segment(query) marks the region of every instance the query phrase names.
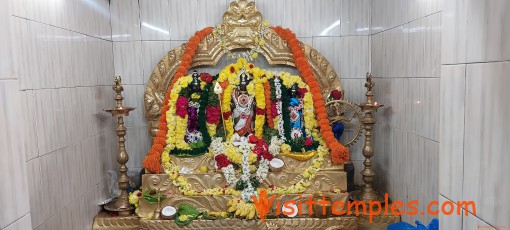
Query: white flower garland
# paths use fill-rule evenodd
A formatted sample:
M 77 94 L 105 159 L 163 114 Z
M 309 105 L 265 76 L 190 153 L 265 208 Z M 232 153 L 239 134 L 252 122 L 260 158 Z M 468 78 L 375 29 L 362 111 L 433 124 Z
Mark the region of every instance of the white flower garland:
M 277 73 L 275 73 L 275 76 L 274 81 L 275 87 L 276 105 L 277 112 L 278 128 L 278 132 L 281 140 L 284 141 L 286 140 L 285 136 L 284 123 L 282 111 L 282 103 L 281 98 L 282 100 L 282 95 L 280 79 L 281 78 L 277 77 Z
M 270 146 L 269 144 L 268 151 L 275 157 L 280 154 L 281 146 L 284 142 L 284 140 L 277 138 L 279 137 L 273 136 L 271 139 Z
M 248 156 L 252 151 L 251 152 L 252 147 L 248 142 L 247 138 L 242 138 L 241 143 L 239 147 L 243 155 L 242 158 L 242 162 L 241 166 L 242 170 L 241 180 L 248 186 L 242 191 L 241 196 L 241 197 L 246 203 L 246 201 L 250 201 L 252 196 L 255 195 L 255 192 L 250 180 L 251 175 L 250 170 L 250 165 L 248 161 Z
M 232 164 L 231 164 L 226 167 L 223 167 L 221 170 L 227 182 L 231 187 L 235 187 L 236 183 L 237 183 L 238 179 L 235 174 L 235 171 Z M 221 154 L 225 153 L 225 149 L 221 137 L 213 138 L 213 139 L 211 143 L 211 148 L 214 154 L 214 157 Z M 217 168 L 217 165 L 214 166 Z
M 238 178 L 231 162 L 227 167 L 223 167 L 221 170 L 227 182 L 230 187 L 235 187 L 239 180 L 243 181 L 247 186 L 241 193 L 241 198 L 246 202 L 251 202 L 251 198 L 253 195 L 257 196 L 256 189 L 252 185 L 250 179 L 252 175 L 250 171 L 249 154 L 253 154 L 252 150 L 255 145 L 248 142 L 248 138 L 243 137 L 240 142 L 239 149 L 242 154 L 242 158 L 241 165 L 242 173 L 240 178 Z M 270 161 L 263 158 L 259 162 L 258 167 L 255 173 L 255 177 L 260 184 L 267 178 L 268 174 Z M 214 157 L 226 153 L 222 137 L 218 137 L 212 139 L 211 146 Z M 277 137 L 272 137 L 268 150 L 273 156 L 277 156 L 280 151 L 280 147 L 283 141 Z

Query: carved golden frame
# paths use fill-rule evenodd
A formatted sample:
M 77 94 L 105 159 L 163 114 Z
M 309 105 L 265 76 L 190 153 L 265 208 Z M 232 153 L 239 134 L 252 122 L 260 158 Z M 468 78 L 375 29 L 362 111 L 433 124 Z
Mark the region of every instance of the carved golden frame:
M 225 36 L 224 38 L 225 48 L 220 47 L 220 40 L 211 34 L 201 41 L 194 57 L 191 63 L 191 67 L 208 66 L 215 66 L 226 51 L 224 50 L 247 49 L 251 49 L 255 47 L 254 39 L 262 25 L 262 14 L 257 10 L 254 1 L 240 0 L 231 2 L 228 9 L 223 16 L 223 23 L 218 27 Z M 148 126 L 151 137 L 155 136 L 158 130 L 158 121 L 168 87 L 180 63 L 181 57 L 186 47 L 186 42 L 170 51 L 159 61 L 151 74 L 145 90 L 144 99 L 145 116 L 148 121 Z M 326 58 L 311 46 L 301 43 L 307 59 L 320 86 L 325 99 L 329 96 L 330 92 L 335 89 L 342 90 L 342 86 L 339 77 L 330 63 Z M 260 52 L 267 60 L 270 65 L 286 65 L 295 67 L 293 56 L 291 51 L 284 40 L 269 28 L 263 35 L 266 42 L 261 48 Z

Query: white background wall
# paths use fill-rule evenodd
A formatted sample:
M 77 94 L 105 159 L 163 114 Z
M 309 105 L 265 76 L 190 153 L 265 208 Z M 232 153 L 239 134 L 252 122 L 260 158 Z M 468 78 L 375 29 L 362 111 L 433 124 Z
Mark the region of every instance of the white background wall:
M 387 105 L 378 111 L 377 117 L 378 121 L 375 130 L 375 158 L 378 187 L 381 192 L 388 192 L 391 199 L 406 202 L 413 200 L 419 200 L 419 211 L 426 211 L 426 205 L 433 200 L 437 200 L 438 188 L 439 117 L 439 111 L 441 40 L 441 0 L 372 0 L 371 4 L 372 12 L 371 22 L 372 34 L 371 38 L 372 72 L 376 82 L 375 89 L 376 100 Z M 415 219 L 427 224 L 434 216 L 425 215 L 408 216 L 404 214 L 402 220 L 414 224 Z
M 115 169 L 115 135 L 113 131 L 113 118 L 101 110 L 114 105 L 111 87 L 113 74 L 113 45 L 111 39 L 110 15 L 108 2 L 104 0 L 4 0 L 0 5 L 0 43 L 0 159 L 0 180 L 2 184 L 0 191 L 0 229 L 90 229 L 93 218 L 99 209 L 97 202 L 106 197 L 105 170 Z
M 441 216 L 441 225 L 447 229 L 510 229 L 510 196 L 510 179 L 507 170 L 510 160 L 510 143 L 508 138 L 510 105 L 507 99 L 510 83 L 510 2 L 505 0 L 480 1 L 476 0 L 453 0 L 444 2 L 442 23 L 443 27 L 441 61 L 441 119 L 439 183 L 440 199 L 444 201 L 455 201 L 462 200 L 475 201 L 477 206 L 476 216 Z
M 220 22 L 222 13 L 227 9 L 227 0 L 199 0 L 189 1 L 167 0 L 113 0 L 110 7 L 106 0 L 11 0 L 2 2 L 0 26 L 3 32 L 0 36 L 0 107 L 5 108 L 0 114 L 1 181 L 5 186 L 0 189 L 1 206 L 11 211 L 0 213 L 0 229 L 90 229 L 93 217 L 98 211 L 97 201 L 106 198 L 106 171 L 115 169 L 116 139 L 113 131 L 114 120 L 101 110 L 113 105 L 112 76 L 120 74 L 124 77 L 126 104 L 138 108 L 126 121 L 128 128 L 128 149 L 131 158 L 129 164 L 131 168 L 139 167 L 150 145 L 143 112 L 143 92 L 152 68 L 167 51 L 185 41 L 197 30 Z M 257 1 L 260 10 L 272 24 L 292 28 L 304 42 L 314 46 L 330 60 L 341 77 L 349 100 L 362 101 L 364 73 L 370 69 L 369 26 L 369 0 L 325 0 L 317 1 L 307 0 Z M 358 145 L 352 156 L 359 168 L 362 160 Z
M 376 129 L 376 182 L 381 192 L 389 192 L 393 200 L 419 200 L 422 205 L 440 195 L 440 201 L 475 200 L 478 206 L 477 217 L 441 216 L 442 229 L 508 228 L 510 214 L 507 207 L 510 182 L 503 168 L 510 163 L 506 133 L 510 126 L 504 122 L 510 112 L 505 93 L 509 86 L 510 56 L 510 2 L 503 0 L 484 1 L 472 0 L 441 1 L 437 0 L 372 0 L 255 0 L 264 17 L 272 24 L 292 28 L 301 40 L 315 47 L 330 60 L 341 77 L 348 99 L 358 103 L 364 101 L 363 74 L 371 69 L 376 79 L 375 93 L 378 101 L 388 105 L 379 111 Z M 138 168 L 150 145 L 143 110 L 143 94 L 147 80 L 155 64 L 169 50 L 185 41 L 197 30 L 220 22 L 229 0 L 112 0 L 110 7 L 105 0 L 11 0 L 2 2 L 0 9 L 0 106 L 0 115 L 0 179 L 5 186 L 0 187 L 0 205 L 9 212 L 0 212 L 0 229 L 89 229 L 98 208 L 96 202 L 106 197 L 105 171 L 115 168 L 116 139 L 113 132 L 114 120 L 101 110 L 113 105 L 112 75 L 124 76 L 126 103 L 138 108 L 126 121 L 128 127 L 128 147 L 131 168 Z M 359 143 L 352 151 L 358 183 L 362 159 Z M 403 217 L 407 221 L 418 219 L 427 222 L 431 216 Z

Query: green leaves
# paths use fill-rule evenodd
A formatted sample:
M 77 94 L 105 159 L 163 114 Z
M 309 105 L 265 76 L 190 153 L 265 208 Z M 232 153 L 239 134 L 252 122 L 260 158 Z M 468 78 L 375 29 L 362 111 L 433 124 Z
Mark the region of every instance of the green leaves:
M 166 195 L 164 194 L 160 194 L 158 190 L 152 188 L 147 190 L 142 193 L 142 197 L 141 198 L 145 199 L 148 203 L 152 204 L 156 204 L 158 201 L 158 196 L 162 202 L 166 197 Z

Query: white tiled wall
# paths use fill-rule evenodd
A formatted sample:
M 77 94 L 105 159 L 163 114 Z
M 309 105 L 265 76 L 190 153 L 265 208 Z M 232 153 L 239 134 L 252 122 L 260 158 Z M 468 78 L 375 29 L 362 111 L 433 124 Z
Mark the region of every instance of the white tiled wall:
M 377 114 L 378 121 L 375 131 L 375 158 L 377 174 L 376 182 L 381 192 L 388 192 L 392 200 L 400 200 L 406 202 L 412 200 L 419 200 L 419 210 L 426 210 L 426 206 L 429 201 L 437 200 L 438 188 L 438 174 L 440 86 L 441 30 L 441 0 L 435 0 L 387 0 L 383 1 L 373 0 L 371 4 L 371 65 L 376 84 L 374 89 L 377 101 L 386 105 Z M 434 217 L 426 215 L 411 216 L 403 215 L 401 220 L 412 223 L 418 219 L 427 224 Z
M 505 134 L 510 128 L 504 121 L 510 112 L 505 93 L 510 83 L 506 73 L 510 72 L 510 26 L 510 2 L 503 0 L 486 1 L 468 0 L 443 1 L 439 0 L 313 0 L 255 0 L 262 14 L 273 24 L 292 28 L 303 41 L 315 47 L 328 58 L 340 75 L 349 100 L 363 102 L 363 74 L 371 69 L 376 79 L 375 93 L 378 101 L 387 105 L 377 114 L 375 158 L 379 191 L 389 192 L 392 199 L 406 201 L 416 199 L 424 206 L 430 200 L 448 201 L 471 200 L 477 202 L 477 216 L 440 216 L 442 227 L 452 229 L 502 228 L 510 226 L 508 208 L 509 178 L 501 174 L 510 162 Z M 106 196 L 105 170 L 116 168 L 114 121 L 101 110 L 112 105 L 111 77 L 116 74 L 124 76 L 126 104 L 138 108 L 127 120 L 129 168 L 138 168 L 150 144 L 143 109 L 143 94 L 147 80 L 155 64 L 166 52 L 188 39 L 196 30 L 218 23 L 230 0 L 112 0 L 110 7 L 106 0 L 39 1 L 33 0 L 9 0 L 0 9 L 0 43 L 0 108 L 10 108 L 0 113 L 0 170 L 0 179 L 11 185 L 0 188 L 0 201 L 12 212 L 0 212 L 0 229 L 89 229 L 98 208 L 96 202 Z M 359 144 L 354 147 L 352 157 L 359 173 L 363 159 Z M 417 219 L 427 222 L 432 216 L 404 217 L 405 222 Z M 361 181 L 357 172 L 356 182 Z
M 2 187 L 0 191 L 0 202 L 4 211 L 0 211 L 0 229 L 18 230 L 33 229 L 90 229 L 93 218 L 99 209 L 97 202 L 107 196 L 105 175 L 107 170 L 115 169 L 115 139 L 113 119 L 102 110 L 115 104 L 111 87 L 114 68 L 109 5 L 107 0 L 69 0 L 63 1 L 5 0 L 0 8 L 0 42 L 0 108 L 4 108 L 0 114 L 0 163 Z
M 189 1 L 173 0 L 111 0 L 112 22 L 112 37 L 114 44 L 115 74 L 124 76 L 125 81 L 126 103 L 138 108 L 130 118 L 131 122 L 127 124 L 134 131 L 128 130 L 128 150 L 130 157 L 129 168 L 139 168 L 149 147 L 146 124 L 143 112 L 143 95 L 147 81 L 154 67 L 161 58 L 170 50 L 186 41 L 194 32 L 203 28 L 221 23 L 223 13 L 228 7 L 230 0 L 193 0 Z M 370 0 L 365 0 L 255 0 L 257 7 L 272 26 L 281 26 L 291 28 L 303 42 L 312 45 L 328 58 L 342 79 L 343 86 L 346 90 L 346 98 L 355 102 L 360 102 L 364 100 L 363 78 L 370 68 L 369 26 L 370 16 Z M 360 148 L 361 142 L 352 148 L 353 158 L 359 166 L 362 159 Z M 217 73 L 222 67 L 217 67 L 209 70 Z M 356 181 L 360 181 L 357 175 Z
M 507 89 L 510 84 L 508 73 L 510 69 L 510 25 L 506 22 L 510 20 L 510 2 L 504 0 L 484 1 L 469 0 L 465 1 L 445 1 L 442 21 L 443 27 L 441 61 L 441 94 L 442 103 L 441 107 L 440 164 L 440 183 L 439 192 L 442 197 L 453 201 L 462 200 L 475 201 L 477 209 L 476 215 L 464 216 L 459 220 L 450 216 L 442 216 L 441 219 L 448 223 L 455 223 L 463 229 L 507 229 L 510 225 L 510 209 L 506 206 L 510 201 L 506 194 L 510 194 L 510 177 L 504 176 L 506 167 L 510 163 L 508 133 L 510 126 L 506 121 L 510 110 L 510 106 L 507 100 Z

